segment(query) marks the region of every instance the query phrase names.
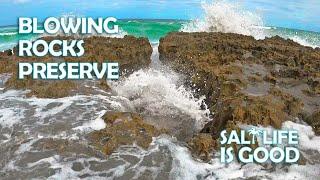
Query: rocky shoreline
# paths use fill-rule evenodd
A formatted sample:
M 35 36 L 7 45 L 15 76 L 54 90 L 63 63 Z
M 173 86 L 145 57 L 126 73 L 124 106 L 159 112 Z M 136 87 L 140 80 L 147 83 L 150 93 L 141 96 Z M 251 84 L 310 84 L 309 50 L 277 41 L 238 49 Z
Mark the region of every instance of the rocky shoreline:
M 72 57 L 56 58 L 49 55 L 42 57 L 21 57 L 17 56 L 18 52 L 18 48 L 16 47 L 11 50 L 8 50 L 0 53 L 0 74 L 7 73 L 12 75 L 10 79 L 5 84 L 6 89 L 28 89 L 32 91 L 27 96 L 35 96 L 41 98 L 59 98 L 68 96 L 74 94 L 89 94 L 91 90 L 82 86 L 80 81 L 74 81 L 64 80 L 58 81 L 46 80 L 48 81 L 32 80 L 30 77 L 25 80 L 17 80 L 17 63 L 20 62 L 84 62 L 97 62 L 101 63 L 107 60 L 110 62 L 118 62 L 120 65 L 121 74 L 129 74 L 138 69 L 148 66 L 151 61 L 150 57 L 152 53 L 152 48 L 149 42 L 146 38 L 136 38 L 132 36 L 126 36 L 123 38 L 97 37 L 93 36 L 93 37 L 84 38 L 84 44 L 85 54 L 81 57 Z M 55 39 L 65 39 L 70 40 L 75 38 L 72 37 L 66 37 L 62 36 L 54 37 L 42 37 L 45 41 L 50 42 Z M 101 81 L 100 84 L 103 89 L 108 89 L 109 87 L 105 81 Z
M 302 46 L 292 41 L 277 37 L 268 38 L 264 40 L 256 40 L 252 37 L 243 35 L 222 33 L 185 33 L 177 32 L 169 34 L 160 40 L 159 49 L 160 60 L 177 72 L 186 75 L 186 86 L 194 90 L 197 96 L 206 96 L 205 101 L 211 112 L 211 121 L 197 134 L 188 141 L 189 146 L 196 156 L 204 160 L 209 160 L 213 150 L 218 148 L 218 139 L 222 129 L 239 129 L 240 124 L 270 126 L 280 129 L 284 121 L 296 121 L 300 119 L 312 126 L 317 135 L 320 135 L 320 50 Z M 129 74 L 138 69 L 148 67 L 151 62 L 152 47 L 146 38 L 136 38 L 132 36 L 126 36 L 121 39 L 116 38 L 96 37 L 85 38 L 85 56 L 78 58 L 70 58 L 58 59 L 60 61 L 73 62 L 87 61 L 92 62 L 101 62 L 107 60 L 119 62 L 123 74 Z M 160 130 L 145 122 L 142 117 L 134 112 L 107 112 L 102 118 L 108 127 L 90 134 L 88 138 L 96 148 L 108 155 L 115 151 L 120 146 L 134 143 L 147 149 L 153 137 L 168 131 Z M 37 61 L 46 62 L 52 60 L 58 60 L 48 56 L 41 58 L 29 58 L 17 57 L 17 48 L 0 53 L 0 74 L 6 73 L 11 74 L 11 78 L 5 83 L 6 90 L 15 89 L 31 90 L 26 96 L 35 96 L 39 98 L 59 98 L 69 96 L 73 94 L 90 94 L 91 90 L 81 82 L 69 81 L 36 81 L 31 79 L 23 80 L 16 80 L 16 63 L 23 61 Z M 109 90 L 107 82 L 99 82 L 102 89 Z M 50 41 L 54 37 L 46 37 L 45 40 Z
M 271 126 L 277 129 L 281 128 L 283 122 L 290 120 L 294 122 L 299 120 L 297 118 L 303 120 L 313 127 L 317 135 L 319 135 L 320 109 L 320 48 L 315 48 L 305 47 L 290 40 L 286 40 L 280 37 L 274 37 L 263 40 L 256 40 L 252 37 L 237 34 L 215 33 L 171 33 L 160 40 L 159 51 L 161 60 L 177 71 L 188 76 L 186 84 L 193 89 L 199 96 L 204 95 L 206 98 L 206 103 L 209 107 L 212 114 L 212 121 L 205 125 L 201 132 L 212 135 L 213 140 L 218 141 L 220 132 L 224 129 L 239 129 L 239 124 Z M 202 151 L 207 151 L 208 147 Z

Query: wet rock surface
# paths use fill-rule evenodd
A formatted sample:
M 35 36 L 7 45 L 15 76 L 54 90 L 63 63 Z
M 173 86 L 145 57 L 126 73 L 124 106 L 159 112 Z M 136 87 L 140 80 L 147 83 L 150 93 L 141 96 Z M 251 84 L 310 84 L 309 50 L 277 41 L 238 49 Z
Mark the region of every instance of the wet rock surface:
M 142 118 L 137 114 L 133 113 L 117 112 L 108 112 L 102 117 L 106 124 L 106 128 L 99 131 L 96 131 L 90 134 L 89 137 L 92 141 L 94 146 L 95 146 L 102 151 L 107 155 L 109 155 L 115 150 L 119 147 L 123 145 L 131 145 L 135 144 L 143 148 L 147 149 L 152 141 L 152 138 L 160 135 L 160 131 L 155 128 L 155 127 L 144 122 Z
M 193 154 L 205 161 L 209 161 L 212 157 L 212 152 L 216 146 L 214 141 L 211 136 L 211 134 L 205 133 L 200 133 L 192 138 L 188 143 Z
M 212 120 L 196 135 L 194 118 L 174 106 L 164 106 L 166 111 L 154 111 L 145 107 L 151 101 L 141 101 L 139 95 L 127 95 L 106 91 L 110 87 L 104 80 L 87 84 L 71 81 L 52 82 L 27 80 L 18 82 L 11 79 L 6 83 L 7 89 L 31 89 L 27 96 L 48 97 L 54 98 L 67 96 L 71 93 L 90 94 L 89 96 L 74 96 L 58 99 L 28 98 L 10 95 L 10 91 L 3 91 L 9 95 L 1 97 L 6 114 L 22 114 L 20 119 L 12 119 L 19 122 L 11 128 L 1 128 L 0 140 L 5 143 L 0 149 L 3 155 L 0 165 L 6 171 L 0 172 L 0 178 L 8 179 L 39 178 L 56 178 L 60 175 L 82 178 L 147 179 L 170 179 L 172 172 L 189 176 L 191 172 L 196 171 L 204 164 L 198 164 L 198 158 L 206 162 L 216 159 L 212 151 L 219 148 L 218 137 L 221 129 L 241 131 L 238 124 L 247 124 L 280 127 L 284 121 L 291 120 L 295 121 L 297 116 L 311 125 L 318 134 L 319 125 L 319 94 L 317 94 L 319 65 L 318 50 L 307 48 L 276 37 L 262 41 L 257 41 L 250 37 L 232 34 L 210 33 L 174 33 L 161 40 L 160 49 L 160 56 L 163 62 L 168 62 L 174 69 L 187 75 L 188 85 L 193 88 L 198 95 L 204 95 L 212 113 Z M 101 49 L 86 53 L 93 60 L 103 61 L 104 53 L 111 54 L 110 59 L 120 53 L 126 54 L 120 57 L 130 59 L 135 52 L 138 57 L 144 57 L 143 53 L 139 54 L 139 47 L 143 51 L 143 43 L 136 46 L 131 55 L 122 39 L 115 42 L 116 53 L 104 51 L 105 46 L 113 40 L 101 42 L 93 37 L 88 44 L 99 43 Z M 301 66 L 291 68 L 285 59 L 292 53 L 291 48 L 308 52 L 314 55 L 301 55 L 311 66 L 305 69 Z M 318 151 L 306 151 L 307 156 L 298 160 L 301 165 L 319 163 Z M 196 177 L 200 179 L 210 178 L 217 170 L 231 167 L 211 168 L 207 162 Z M 125 63 L 124 68 L 135 70 L 137 67 Z M 139 66 L 143 67 L 148 65 L 147 61 L 139 60 Z M 10 66 L 2 66 L 2 70 L 10 74 Z M 101 128 L 100 119 L 107 125 L 104 129 L 96 130 L 97 127 Z M 147 94 L 149 89 L 147 85 L 142 94 Z M 95 94 L 91 94 L 91 87 L 96 87 Z M 236 152 L 242 147 L 233 144 Z M 189 154 L 189 150 L 194 154 L 193 159 Z M 251 148 L 256 148 L 258 144 L 252 144 Z M 171 135 L 162 137 L 163 132 Z M 272 166 L 264 168 L 273 171 Z M 67 61 L 74 61 L 74 59 L 63 59 Z M 160 103 L 164 95 L 160 94 Z M 252 139 L 247 134 L 245 139 Z M 123 86 L 129 89 L 133 86 Z M 55 94 L 58 90 L 62 94 Z M 176 99 L 169 99 L 174 103 Z M 276 48 L 285 48 L 280 51 Z M 219 164 L 214 162 L 213 166 Z
M 8 50 L 0 53 L 0 74 L 7 73 L 12 75 L 5 85 L 7 89 L 28 89 L 32 91 L 27 95 L 43 98 L 58 98 L 65 97 L 71 94 L 85 94 L 84 89 L 78 81 L 69 81 L 65 80 L 55 81 L 50 80 L 46 81 L 40 80 L 32 80 L 30 77 L 24 80 L 17 80 L 17 73 L 18 71 L 17 66 L 18 62 L 100 62 L 98 63 L 107 62 L 118 62 L 120 66 L 120 71 L 127 74 L 144 67 L 147 67 L 151 61 L 152 47 L 146 38 L 136 38 L 132 36 L 126 36 L 123 38 L 97 37 L 92 37 L 84 38 L 84 46 L 85 52 L 83 56 L 79 57 L 67 57 L 59 58 L 48 55 L 43 57 L 21 57 L 17 56 L 18 52 L 18 47 L 16 47 L 12 50 Z M 55 39 L 63 39 L 70 40 L 79 38 L 59 36 L 57 37 L 43 37 L 45 41 L 50 42 Z M 110 87 L 105 83 L 100 83 L 106 90 Z M 54 47 L 57 51 L 60 47 Z M 87 88 L 87 92 L 91 90 Z
M 306 118 L 306 122 L 311 126 L 312 126 L 317 136 L 318 135 L 319 137 L 320 133 L 320 110 L 315 112 L 312 115 Z
M 226 128 L 227 124 L 231 122 L 235 124 L 240 123 L 254 125 L 272 126 L 276 128 L 281 128 L 282 122 L 289 120 L 295 121 L 297 117 L 306 120 L 305 117 L 310 115 L 320 108 L 320 97 L 318 92 L 318 88 L 320 75 L 320 48 L 305 47 L 290 40 L 286 40 L 279 37 L 274 37 L 263 40 L 256 40 L 252 37 L 237 34 L 219 33 L 180 33 L 171 33 L 160 40 L 159 50 L 160 56 L 160 60 L 168 64 L 177 71 L 187 75 L 188 79 L 187 84 L 194 89 L 197 94 L 206 96 L 206 103 L 213 114 L 213 121 L 207 124 L 202 131 L 204 133 L 211 133 L 214 138 L 218 138 L 221 130 Z M 310 123 L 320 122 L 311 118 Z

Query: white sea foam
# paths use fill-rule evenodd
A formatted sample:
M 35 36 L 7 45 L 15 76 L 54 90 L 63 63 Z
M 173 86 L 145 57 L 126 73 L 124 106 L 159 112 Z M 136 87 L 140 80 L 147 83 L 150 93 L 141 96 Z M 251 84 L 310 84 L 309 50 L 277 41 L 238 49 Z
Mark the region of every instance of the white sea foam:
M 4 33 L 0 33 L 0 36 L 12 36 L 17 34 L 17 32 L 2 32 Z
M 303 38 L 296 35 L 295 36 L 291 36 L 287 39 L 290 39 L 304 46 L 308 46 L 313 48 L 320 47 L 320 44 L 316 44 L 312 43 L 306 39 Z M 319 41 L 320 43 L 320 39 L 319 37 Z
M 42 99 L 34 97 L 29 99 L 28 100 L 30 104 L 31 105 L 35 107 L 36 107 L 36 112 L 34 116 L 43 119 L 57 114 L 63 111 L 68 107 L 76 100 L 81 98 L 81 96 L 75 96 L 71 97 L 68 97 L 56 99 Z M 45 108 L 52 103 L 57 103 L 58 105 L 54 107 L 44 111 Z
M 168 71 L 164 71 L 152 69 L 145 70 L 140 70 L 135 72 L 131 75 L 118 83 L 113 84 L 113 90 L 117 92 L 118 95 L 126 98 L 130 100 L 131 107 L 135 109 L 139 109 L 143 108 L 147 112 L 153 115 L 175 115 L 181 113 L 188 115 L 197 121 L 197 126 L 201 127 L 207 119 L 208 109 L 202 110 L 201 107 L 203 104 L 204 96 L 198 99 L 193 96 L 192 92 L 187 90 L 183 85 L 179 86 L 179 75 L 173 72 Z
M 292 35 L 286 34 L 280 31 L 275 34 L 271 31 L 278 29 L 275 27 L 270 27 L 264 25 L 263 17 L 258 13 L 250 11 L 244 9 L 240 3 L 233 2 L 225 0 L 220 0 L 216 1 L 212 1 L 211 3 L 202 3 L 203 14 L 201 18 L 195 19 L 190 22 L 183 24 L 181 31 L 186 32 L 216 32 L 233 33 L 247 35 L 252 36 L 257 39 L 263 39 L 270 36 L 279 35 L 287 39 L 291 39 L 296 42 L 304 46 L 307 46 L 315 48 L 320 46 L 320 41 L 319 36 L 313 43 L 306 37 L 296 35 Z
M 87 122 L 82 125 L 72 129 L 76 130 L 85 131 L 96 130 L 100 130 L 105 128 L 106 126 L 106 125 L 103 119 L 102 120 L 102 116 L 106 113 L 106 110 L 102 110 L 102 111 L 98 113 L 98 117 L 94 120 Z
M 194 20 L 188 23 L 183 25 L 181 31 L 188 32 L 217 32 L 234 33 L 246 35 L 250 35 L 258 39 L 265 38 L 264 28 L 258 28 L 261 27 L 265 27 L 262 18 L 256 13 L 251 12 L 244 9 L 237 3 L 233 3 L 226 1 L 214 1 L 211 3 L 203 3 L 202 6 L 204 13 L 202 18 Z
M 190 153 L 187 148 L 176 144 L 172 139 L 162 137 L 158 139 L 154 142 L 154 143 L 159 145 L 168 147 L 169 150 L 173 159 L 173 162 L 172 167 L 173 167 L 170 172 L 170 175 L 172 179 L 190 180 L 195 179 L 199 176 L 202 177 L 201 179 L 211 171 L 213 170 L 212 165 L 205 163 L 198 162 L 193 159 Z
M 194 159 L 187 148 L 179 144 L 176 140 L 166 136 L 156 137 L 147 151 L 135 146 L 135 151 L 131 151 L 132 146 L 125 147 L 121 147 L 117 153 L 104 160 L 95 158 L 78 158 L 75 160 L 66 160 L 57 155 L 41 159 L 37 161 L 28 163 L 26 168 L 31 169 L 48 164 L 50 168 L 59 169 L 54 175 L 49 178 L 54 179 L 78 178 L 81 175 L 90 174 L 91 178 L 98 178 L 102 172 L 112 174 L 109 178 L 122 177 L 128 170 L 133 170 L 137 178 L 146 172 L 150 172 L 152 177 L 156 177 L 160 171 L 165 168 L 164 163 L 172 158 L 171 170 L 169 175 L 171 179 L 195 179 L 197 178 L 216 179 L 246 178 L 259 176 L 263 179 L 316 179 L 320 175 L 318 169 L 320 168 L 319 164 L 307 164 L 306 166 L 292 165 L 284 169 L 278 168 L 273 172 L 266 171 L 264 166 L 256 164 L 251 164 L 243 165 L 236 162 L 227 165 L 220 162 L 219 152 L 209 163 L 200 162 Z M 179 78 L 174 76 L 171 81 L 167 80 L 160 71 L 152 70 L 140 71 L 136 72 L 133 77 L 130 76 L 116 87 L 120 87 L 122 95 L 127 96 L 138 97 L 147 104 L 150 97 L 150 104 L 155 103 L 160 97 L 164 100 L 164 104 L 159 104 L 165 114 L 165 104 L 187 111 L 184 102 L 179 101 L 185 101 L 194 105 L 188 108 L 190 112 L 194 111 L 200 114 L 203 114 L 198 107 L 197 101 L 189 97 L 179 93 L 178 87 L 172 84 L 176 84 Z M 315 135 L 310 126 L 291 122 L 285 122 L 282 129 L 295 129 L 299 131 L 300 144 L 299 148 L 303 150 L 317 150 L 319 153 L 319 137 Z M 10 161 L 5 167 L 6 170 L 22 170 L 15 162 L 22 158 L 26 152 L 32 152 L 32 144 L 43 138 L 51 138 L 51 136 L 40 136 L 38 137 L 33 137 L 31 141 L 27 141 L 21 144 L 15 153 L 15 158 Z M 87 166 L 81 171 L 77 172 L 72 169 L 73 162 L 80 162 L 83 164 L 94 161 L 101 163 L 113 162 L 113 158 L 122 162 L 120 165 L 114 164 L 108 169 L 98 172 L 93 171 Z M 93 129 L 100 129 L 102 124 L 96 122 L 101 120 L 101 115 L 105 113 L 105 110 L 95 113 L 96 119 L 86 122 L 78 129 L 86 131 L 86 128 Z M 24 100 L 37 109 L 42 107 L 43 109 L 53 101 L 45 99 L 30 98 Z M 4 96 L 2 93 L 0 100 L 8 99 L 12 100 L 23 94 L 21 91 L 7 91 Z M 167 153 L 168 159 L 162 159 L 157 162 L 147 161 L 148 157 L 153 157 L 155 153 L 162 154 Z M 108 99 L 110 104 L 115 97 L 103 97 L 100 95 L 91 97 L 93 100 L 98 99 Z M 71 139 L 70 135 L 62 133 L 55 136 L 53 138 L 64 139 L 64 138 Z M 126 156 L 130 156 L 137 159 L 136 164 L 122 159 Z M 89 105 L 95 105 L 88 102 L 87 96 L 79 96 L 84 102 L 78 104 Z M 69 97 L 65 100 L 59 99 L 57 102 L 73 101 L 80 102 L 75 98 Z M 179 105 L 170 104 L 172 96 L 171 92 L 176 99 L 172 102 L 178 101 Z M 129 85 L 135 82 L 138 87 L 136 89 Z M 168 87 L 162 87 L 164 81 L 168 83 Z M 166 147 L 169 151 L 162 151 L 160 147 Z M 44 110 L 45 115 L 39 117 L 48 117 L 51 113 L 47 114 Z M 144 165 L 145 161 L 151 163 L 151 165 Z M 148 94 L 145 98 L 139 93 Z M 54 108 L 53 112 L 62 112 Z M 41 113 L 42 110 L 38 110 L 35 114 Z M 271 130 L 273 129 L 270 127 L 264 129 Z M 141 106 L 138 102 L 134 105 Z M 123 100 L 121 97 L 116 99 Z M 58 106 L 64 106 L 63 103 Z M 11 115 L 14 117 L 18 115 Z
M 0 125 L 4 127 L 11 127 L 15 124 L 19 122 L 24 116 L 24 110 L 22 110 L 15 108 L 3 108 L 1 109 L 0 110 Z
M 169 139 L 160 138 L 155 142 L 160 145 L 164 145 L 169 147 L 173 160 L 173 168 L 170 175 L 174 179 L 193 179 L 207 177 L 207 179 L 223 179 L 250 178 L 260 177 L 263 179 L 286 179 L 290 180 L 297 179 L 317 179 L 320 175 L 319 168 L 320 170 L 320 164 L 314 163 L 316 164 L 299 165 L 297 164 L 281 168 L 285 166 L 276 167 L 275 171 L 266 170 L 262 165 L 256 164 L 247 164 L 245 165 L 235 162 L 228 164 L 221 163 L 220 160 L 219 153 L 215 154 L 218 156 L 212 159 L 210 163 L 202 163 L 194 160 L 187 149 L 187 148 L 180 146 Z M 299 131 L 299 150 L 319 150 L 320 136 L 315 136 L 311 127 L 309 126 L 288 121 L 284 123 L 282 129 L 293 129 Z M 267 128 L 259 127 L 259 128 L 270 131 L 274 128 Z M 253 126 L 243 126 L 243 128 L 250 128 Z M 305 158 L 309 158 L 307 154 Z
M 283 128 L 286 129 L 293 129 L 298 131 L 299 133 L 299 143 L 300 149 L 307 150 L 317 150 L 320 154 L 320 136 L 316 136 L 311 126 L 303 125 L 304 124 L 299 124 L 289 121 L 288 121 L 283 124 Z
M 9 90 L 2 93 L 0 93 L 0 126 L 5 127 L 11 127 L 15 124 L 19 123 L 23 123 L 24 120 L 33 119 L 37 119 L 37 123 L 43 123 L 47 118 L 52 119 L 52 121 L 56 121 L 54 117 L 60 114 L 65 114 L 66 117 L 71 107 L 84 107 L 93 107 L 90 109 L 94 111 L 97 103 L 101 106 L 106 106 L 104 110 L 111 109 L 121 109 L 122 107 L 117 100 L 117 97 L 108 97 L 101 94 L 88 96 L 86 95 L 79 95 L 55 99 L 37 98 L 36 97 L 26 98 L 25 95 L 28 91 Z M 104 122 L 100 119 L 105 111 L 100 110 L 90 119 L 86 119 L 87 121 L 82 125 L 78 128 L 86 131 L 89 127 L 92 130 L 96 130 L 104 128 Z M 90 113 L 83 110 L 78 116 L 79 120 L 81 120 L 81 114 Z M 26 112 L 30 112 L 29 113 L 26 118 Z M 9 103 L 12 103 L 11 107 Z M 100 103 L 102 100 L 103 104 Z
M 153 115 L 161 115 L 181 113 L 186 114 L 198 121 L 198 126 L 202 126 L 207 116 L 208 110 L 200 110 L 203 103 L 203 98 L 198 99 L 193 96 L 191 91 L 180 85 L 181 77 L 176 73 L 169 71 L 163 71 L 159 69 L 149 69 L 138 71 L 117 83 L 112 83 L 112 88 L 117 94 L 117 96 L 91 95 L 93 96 L 76 96 L 57 99 L 39 99 L 34 97 L 28 98 L 24 97 L 25 91 L 7 91 L 0 94 L 0 101 L 5 102 L 18 101 L 32 107 L 34 111 L 33 117 L 38 117 L 40 122 L 61 113 L 70 111 L 75 108 L 90 106 L 98 106 L 98 100 L 101 100 L 110 107 L 122 111 L 127 111 L 144 108 L 147 112 Z M 121 177 L 128 171 L 134 169 L 137 178 L 145 172 L 151 172 L 153 178 L 158 175 L 159 169 L 164 168 L 162 164 L 153 167 L 143 165 L 143 160 L 155 153 L 160 152 L 160 147 L 168 147 L 172 163 L 172 168 L 170 172 L 171 179 L 194 179 L 198 178 L 215 179 L 219 179 L 242 178 L 260 176 L 266 179 L 315 179 L 320 176 L 318 169 L 320 168 L 319 164 L 303 166 L 295 165 L 288 167 L 288 172 L 279 168 L 274 172 L 265 171 L 263 166 L 255 164 L 248 164 L 244 166 L 238 163 L 234 162 L 228 165 L 220 163 L 219 156 L 215 157 L 210 163 L 199 162 L 192 157 L 188 149 L 173 139 L 168 137 L 161 137 L 153 139 L 152 147 L 147 150 L 140 149 L 135 153 L 130 152 L 128 147 L 121 147 L 119 151 L 113 154 L 110 158 L 121 159 L 121 155 L 130 155 L 135 157 L 139 160 L 137 164 L 131 164 L 127 162 L 119 165 L 115 164 L 113 168 L 103 171 L 113 175 L 109 178 Z M 98 178 L 100 172 L 95 172 L 88 167 L 80 172 L 76 172 L 72 168 L 73 161 L 67 161 L 57 155 L 39 160 L 28 164 L 28 168 L 32 169 L 37 166 L 47 163 L 54 169 L 60 169 L 57 173 L 49 178 L 54 179 L 78 179 L 79 175 L 90 174 L 92 179 Z M 319 137 L 315 135 L 310 126 L 289 122 L 285 122 L 283 128 L 297 129 L 300 134 L 300 149 L 306 150 L 310 149 L 319 151 Z M 90 130 L 98 130 L 106 126 L 101 118 L 107 109 L 103 106 L 102 110 L 95 110 L 94 114 L 91 108 L 87 110 L 94 115 L 91 115 L 92 119 L 82 119 L 82 114 L 79 112 L 79 119 L 71 119 L 75 123 L 80 119 L 84 120 L 72 129 L 86 132 Z M 24 109 L 18 112 L 14 111 L 21 106 L 5 107 L 0 112 L 6 116 L 0 116 L 0 122 L 2 126 L 11 126 L 19 122 L 24 116 Z M 15 170 L 20 169 L 14 163 L 15 160 L 22 159 L 24 152 L 31 152 L 31 145 L 38 140 L 46 136 L 42 136 L 20 145 L 16 153 L 14 160 L 9 162 L 6 167 L 11 170 Z M 79 158 L 74 161 L 88 164 L 88 161 L 104 162 L 109 160 L 102 160 L 94 158 Z M 66 138 L 75 138 L 64 132 L 60 133 L 55 137 L 61 139 Z M 53 103 L 57 104 L 49 109 L 47 106 Z M 161 159 L 162 163 L 167 159 Z M 66 116 L 70 114 L 62 114 Z M 168 152 L 161 152 L 163 154 Z

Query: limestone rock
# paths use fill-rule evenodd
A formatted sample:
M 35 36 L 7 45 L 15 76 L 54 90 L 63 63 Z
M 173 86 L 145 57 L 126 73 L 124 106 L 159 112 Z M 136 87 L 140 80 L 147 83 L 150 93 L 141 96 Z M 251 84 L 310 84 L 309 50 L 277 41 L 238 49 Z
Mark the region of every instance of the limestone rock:
M 216 146 L 216 144 L 211 135 L 210 134 L 200 133 L 192 138 L 188 143 L 188 144 L 191 148 L 192 153 L 199 157 L 203 160 L 207 161 L 211 159 L 213 154 L 213 151 Z
M 225 129 L 229 122 L 268 126 L 270 125 L 276 128 L 280 128 L 283 122 L 289 120 L 293 120 L 297 117 L 302 117 L 303 112 L 311 113 L 320 106 L 320 98 L 317 94 L 318 85 L 317 80 L 320 69 L 320 49 L 315 49 L 303 46 L 290 40 L 286 40 L 278 36 L 261 40 L 255 40 L 253 37 L 229 33 L 212 33 L 200 32 L 194 33 L 174 32 L 161 39 L 159 47 L 160 60 L 169 65 L 175 70 L 187 76 L 187 85 L 198 90 L 198 96 L 205 95 L 207 104 L 213 114 L 213 121 L 208 123 L 201 132 L 204 133 L 211 133 L 214 138 L 218 138 L 221 130 Z M 306 95 L 306 90 L 311 90 L 313 94 Z
M 16 47 L 12 50 L 8 50 L 0 53 L 0 74 L 5 73 L 9 73 L 13 75 L 5 85 L 7 89 L 28 89 L 32 91 L 28 94 L 43 98 L 56 98 L 68 96 L 73 91 L 77 91 L 77 94 L 85 88 L 79 86 L 80 82 L 63 80 L 55 81 L 49 80 L 45 81 L 41 80 L 33 80 L 29 78 L 22 80 L 17 80 L 17 66 L 18 62 L 93 62 L 118 62 L 120 66 L 120 70 L 122 74 L 134 72 L 132 71 L 148 66 L 151 61 L 152 47 L 146 38 L 136 38 L 132 36 L 126 36 L 123 38 L 97 37 L 92 37 L 84 38 L 84 44 L 85 54 L 81 57 L 53 57 L 49 55 L 42 57 L 21 57 L 17 56 L 18 52 L 18 47 Z M 58 36 L 56 37 L 43 37 L 45 41 L 50 42 L 55 39 L 65 39 L 70 40 L 75 38 L 72 37 Z M 101 83 L 103 89 L 108 89 L 108 85 L 105 83 Z M 55 47 L 55 51 L 59 49 L 59 47 Z M 57 92 L 59 89 L 60 93 Z
M 318 135 L 319 137 L 320 133 L 320 110 L 315 112 L 312 115 L 307 118 L 306 122 L 311 126 L 312 126 L 317 136 Z
M 106 124 L 106 128 L 102 130 L 94 132 L 90 134 L 90 138 L 93 143 L 93 145 L 100 149 L 107 155 L 111 154 L 115 150 L 122 145 L 130 145 L 134 144 L 134 143 L 143 148 L 148 148 L 152 141 L 152 137 L 156 137 L 161 133 L 155 127 L 144 122 L 142 118 L 137 114 L 133 113 L 117 112 L 107 112 L 103 117 Z

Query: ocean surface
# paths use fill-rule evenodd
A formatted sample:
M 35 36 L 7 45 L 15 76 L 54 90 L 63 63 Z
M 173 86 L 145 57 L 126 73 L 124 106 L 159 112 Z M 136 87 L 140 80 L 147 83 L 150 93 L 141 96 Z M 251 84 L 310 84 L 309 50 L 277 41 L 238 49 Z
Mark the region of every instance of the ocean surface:
M 218 151 L 210 162 L 203 162 L 193 158 L 187 147 L 175 137 L 162 135 L 154 138 L 150 148 L 145 150 L 135 145 L 129 146 L 123 146 L 107 158 L 91 151 L 86 135 L 95 130 L 99 130 L 105 127 L 102 117 L 107 111 L 137 112 L 148 119 L 154 120 L 149 123 L 182 127 L 186 124 L 194 124 L 195 131 L 202 127 L 204 123 L 210 120 L 208 109 L 203 108 L 203 97 L 197 98 L 193 96 L 193 92 L 183 85 L 183 76 L 174 72 L 160 63 L 158 51 L 158 42 L 160 38 L 173 31 L 184 31 L 188 32 L 211 31 L 229 32 L 248 35 L 260 39 L 276 35 L 291 39 L 305 46 L 320 47 L 320 33 L 307 31 L 268 26 L 264 25 L 262 18 L 250 12 L 240 11 L 231 4 L 221 4 L 217 3 L 204 6 L 203 18 L 188 21 L 176 20 L 122 20 L 118 22 L 121 28 L 120 37 L 127 34 L 139 37 L 147 37 L 152 43 L 153 49 L 152 62 L 149 68 L 139 70 L 127 77 L 122 77 L 118 82 L 110 82 L 111 91 L 105 92 L 97 86 L 95 82 L 89 81 L 83 82 L 88 86 L 94 87 L 97 91 L 90 95 L 77 95 L 56 99 L 45 99 L 33 97 L 26 98 L 27 91 L 17 90 L 4 91 L 4 84 L 11 74 L 0 74 L 0 179 L 46 179 L 77 179 L 81 178 L 98 179 L 177 179 L 185 180 L 196 179 L 319 179 L 320 159 L 320 137 L 315 135 L 311 127 L 300 121 L 294 122 L 287 121 L 283 125 L 282 129 L 294 129 L 299 131 L 300 140 L 299 149 L 306 158 L 310 159 L 314 162 L 305 166 L 280 164 L 273 167 L 271 171 L 257 164 L 240 164 L 236 162 L 225 164 L 220 163 Z M 0 27 L 0 50 L 10 49 L 21 39 L 37 39 L 36 35 L 18 35 L 16 26 Z M 45 149 L 45 144 L 50 144 L 55 151 Z M 249 124 L 243 128 L 252 128 Z M 67 149 L 59 150 L 65 145 Z M 264 128 L 270 131 L 272 127 Z
M 119 36 L 124 35 L 132 35 L 138 37 L 146 37 L 153 43 L 157 43 L 161 37 L 164 37 L 167 33 L 177 31 L 206 31 L 206 29 L 199 29 L 193 22 L 184 20 L 119 20 L 117 24 L 120 26 L 121 30 Z M 320 32 L 315 32 L 293 29 L 284 28 L 280 27 L 264 26 L 257 26 L 253 27 L 255 34 L 245 33 L 243 34 L 252 35 L 259 38 L 264 37 L 269 37 L 273 36 L 278 35 L 284 38 L 291 39 L 303 45 L 307 46 L 316 47 L 320 46 Z M 0 51 L 6 50 L 11 48 L 15 46 L 19 40 L 25 39 L 27 40 L 39 38 L 39 35 L 29 34 L 28 35 L 22 34 L 18 34 L 18 30 L 17 26 L 7 26 L 5 27 L 0 27 Z

